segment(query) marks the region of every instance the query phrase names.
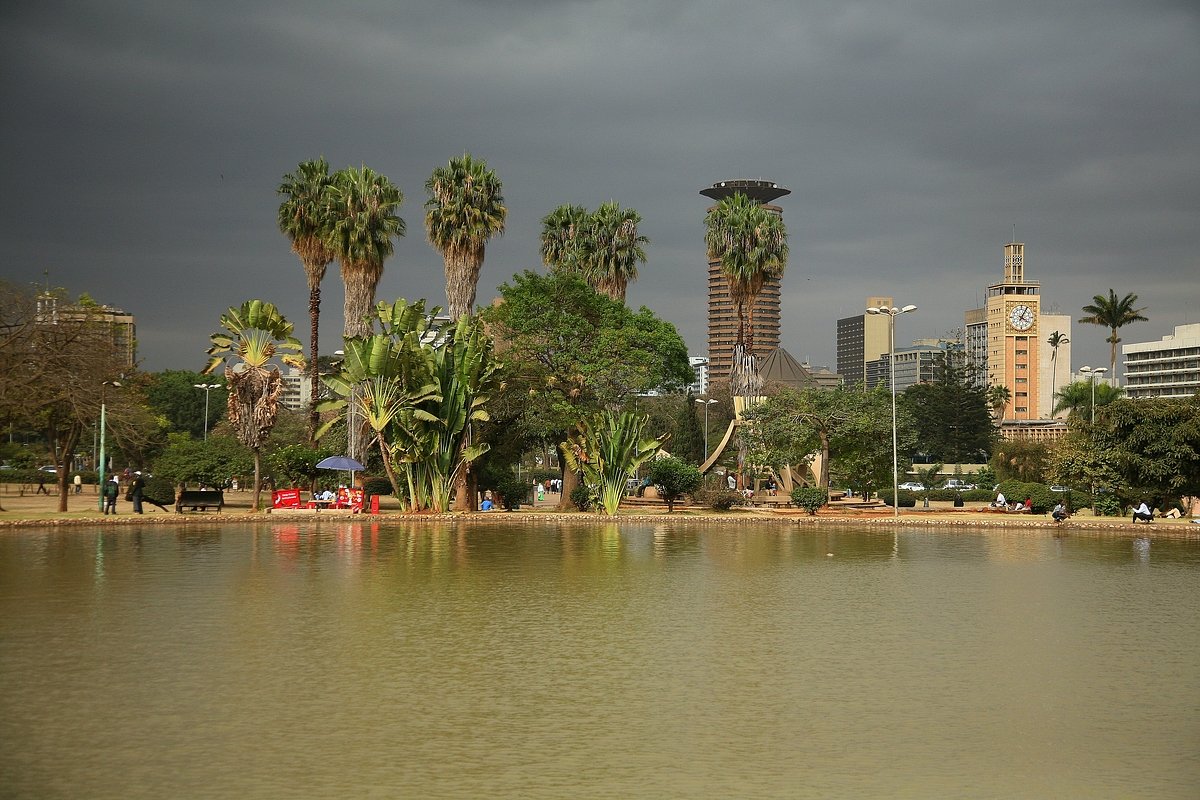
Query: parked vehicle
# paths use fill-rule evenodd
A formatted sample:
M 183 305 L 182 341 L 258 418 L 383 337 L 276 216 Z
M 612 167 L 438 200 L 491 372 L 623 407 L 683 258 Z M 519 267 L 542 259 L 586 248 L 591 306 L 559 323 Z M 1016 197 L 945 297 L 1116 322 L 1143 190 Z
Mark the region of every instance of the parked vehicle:
M 960 479 L 948 479 L 942 488 L 945 489 L 951 489 L 959 491 L 964 491 L 976 489 L 977 485 L 968 483 Z
M 57 474 L 57 467 L 53 465 L 46 465 L 39 467 L 39 471 L 48 473 L 53 474 Z
M 923 483 L 910 481 L 899 484 L 898 488 L 904 490 L 919 492 L 921 491 L 925 491 L 926 487 Z

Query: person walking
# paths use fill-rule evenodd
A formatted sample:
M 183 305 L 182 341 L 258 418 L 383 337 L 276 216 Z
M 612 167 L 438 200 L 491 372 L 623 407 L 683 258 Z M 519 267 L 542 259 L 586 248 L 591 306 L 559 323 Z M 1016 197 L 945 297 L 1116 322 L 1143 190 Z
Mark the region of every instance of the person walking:
M 116 504 L 119 493 L 119 483 L 117 477 L 113 477 L 102 489 L 104 500 L 104 514 L 107 515 L 111 512 L 113 515 L 117 515 Z
M 145 488 L 145 482 L 140 471 L 135 473 L 135 475 L 131 485 L 129 494 L 133 504 L 133 512 L 137 514 L 143 514 L 143 510 L 142 501 Z

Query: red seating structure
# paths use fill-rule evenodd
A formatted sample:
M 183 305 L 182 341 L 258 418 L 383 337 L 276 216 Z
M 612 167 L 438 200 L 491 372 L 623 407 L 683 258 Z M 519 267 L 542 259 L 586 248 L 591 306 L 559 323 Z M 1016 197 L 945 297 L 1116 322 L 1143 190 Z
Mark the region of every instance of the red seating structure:
M 338 489 L 336 503 L 331 507 L 342 509 L 351 509 L 356 512 L 361 512 L 364 500 L 364 493 L 362 489 L 342 487 Z
M 273 491 L 272 498 L 273 507 L 277 509 L 292 509 L 301 507 L 301 490 L 297 488 L 290 488 Z

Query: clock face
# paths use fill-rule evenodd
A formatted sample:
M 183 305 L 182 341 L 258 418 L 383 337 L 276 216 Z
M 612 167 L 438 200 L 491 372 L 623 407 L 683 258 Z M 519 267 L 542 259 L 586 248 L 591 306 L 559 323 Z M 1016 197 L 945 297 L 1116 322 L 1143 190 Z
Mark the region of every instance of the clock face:
M 1010 312 L 1010 323 L 1013 328 L 1020 331 L 1025 331 L 1032 327 L 1034 322 L 1034 315 L 1033 311 L 1029 306 L 1023 305 L 1015 305 Z

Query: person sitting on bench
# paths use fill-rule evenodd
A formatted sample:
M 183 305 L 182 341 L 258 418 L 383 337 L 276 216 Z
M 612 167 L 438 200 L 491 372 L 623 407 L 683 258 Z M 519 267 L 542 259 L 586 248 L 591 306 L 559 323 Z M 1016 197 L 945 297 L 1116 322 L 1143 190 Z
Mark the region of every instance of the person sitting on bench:
M 1133 512 L 1132 520 L 1135 524 L 1139 519 L 1147 523 L 1153 522 L 1153 513 L 1144 500 Z

